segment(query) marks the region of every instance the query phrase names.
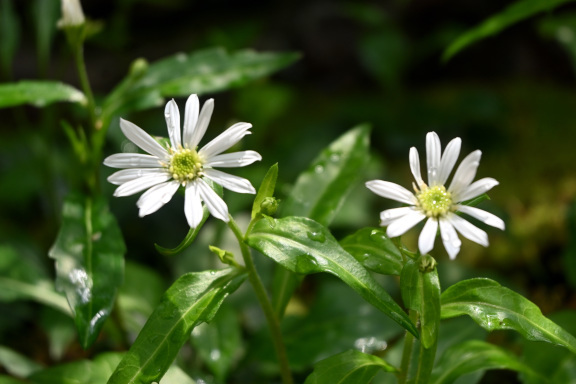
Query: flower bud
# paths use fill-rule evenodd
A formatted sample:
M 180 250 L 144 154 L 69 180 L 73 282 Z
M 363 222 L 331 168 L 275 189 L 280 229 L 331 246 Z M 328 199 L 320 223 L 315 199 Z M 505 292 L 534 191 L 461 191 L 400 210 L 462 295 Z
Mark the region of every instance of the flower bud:
M 422 255 L 418 260 L 418 266 L 419 270 L 421 273 L 425 273 L 432 272 L 436 267 L 437 263 L 435 259 L 432 256 L 428 255 Z
M 262 202 L 260 208 L 261 208 L 260 212 L 265 215 L 272 216 L 275 214 L 278 208 L 279 202 L 280 201 L 273 197 L 266 197 Z
M 83 25 L 85 22 L 85 17 L 79 0 L 61 0 L 62 17 L 58 22 L 58 28 L 64 28 L 75 27 Z

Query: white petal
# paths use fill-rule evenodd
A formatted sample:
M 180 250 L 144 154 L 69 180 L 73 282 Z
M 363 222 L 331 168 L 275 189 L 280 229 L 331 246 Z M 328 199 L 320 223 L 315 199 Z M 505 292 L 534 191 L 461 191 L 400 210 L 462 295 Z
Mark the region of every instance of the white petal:
M 138 178 L 127 182 L 121 185 L 115 190 L 114 195 L 116 197 L 128 196 L 142 191 L 156 185 L 164 182 L 170 179 L 172 177 L 167 172 L 162 174 L 150 175 Z
M 409 155 L 409 160 L 411 171 L 415 179 L 416 183 L 419 188 L 424 184 L 421 174 L 419 158 L 418 152 L 416 148 L 414 147 L 413 146 L 410 150 Z
M 176 102 L 172 99 L 166 104 L 164 113 L 167 126 L 167 128 L 172 146 L 172 148 L 176 149 L 181 147 L 180 121 L 180 116 L 178 108 Z
M 487 233 L 483 231 L 459 216 L 454 214 L 448 215 L 448 219 L 458 232 L 460 233 L 466 238 L 477 243 L 486 247 L 489 245 Z
M 107 178 L 108 182 L 116 185 L 120 185 L 135 179 L 146 176 L 155 175 L 162 175 L 168 172 L 163 168 L 148 168 L 140 169 L 136 168 L 134 169 L 124 169 L 116 172 L 111 175 Z
M 450 174 L 458 158 L 461 146 L 461 138 L 455 138 L 449 142 L 445 149 L 441 159 L 438 173 L 438 177 L 437 181 L 439 185 L 444 185 Z
M 194 131 L 195 131 L 198 120 L 199 114 L 199 100 L 197 94 L 193 94 L 188 97 L 185 108 L 185 114 L 183 130 L 183 144 L 191 149 L 195 149 L 195 146 L 193 147 L 190 145 Z
M 222 154 L 214 156 L 206 160 L 204 164 L 205 167 L 222 167 L 226 168 L 230 167 L 242 167 L 253 163 L 256 161 L 260 161 L 262 158 L 260 154 L 254 151 L 248 150 L 249 151 L 244 151 Z
M 481 156 L 481 150 L 476 150 L 468 155 L 460 164 L 454 176 L 450 186 L 448 189 L 450 192 L 457 196 L 461 194 L 464 189 L 468 187 L 474 178 L 478 167 Z
M 454 201 L 459 202 L 465 201 L 476 197 L 486 192 L 495 186 L 499 184 L 498 181 L 492 178 L 484 178 L 474 182 L 467 187 L 460 191 L 460 193 L 453 193 L 452 198 L 453 196 Z
M 444 218 L 439 220 L 441 236 L 444 246 L 450 258 L 451 259 L 455 259 L 460 250 L 461 245 L 461 241 L 458 236 L 454 227 L 450 221 Z
M 431 186 L 437 185 L 438 175 L 440 165 L 441 155 L 441 145 L 440 140 L 438 136 L 435 132 L 429 132 L 426 137 L 426 145 L 427 163 L 428 181 L 428 185 Z
M 213 216 L 223 221 L 228 222 L 229 220 L 228 213 L 228 209 L 226 204 L 210 186 L 202 179 L 198 179 L 198 183 L 199 193 L 201 198 L 205 203 L 208 209 Z
M 432 250 L 434 246 L 434 242 L 437 234 L 438 226 L 438 220 L 434 218 L 429 218 L 423 228 L 418 241 L 420 253 L 423 255 L 428 254 Z
M 474 207 L 468 206 L 458 205 L 457 207 L 458 211 L 469 215 L 479 220 L 488 225 L 504 230 L 505 228 L 505 224 L 503 220 L 489 212 Z
M 390 238 L 397 237 L 403 235 L 407 231 L 426 218 L 424 214 L 417 210 L 414 211 L 398 219 L 389 225 L 387 229 L 387 234 Z
M 379 180 L 373 180 L 368 182 L 364 185 L 373 192 L 383 197 L 401 202 L 408 204 L 415 205 L 417 202 L 416 197 L 408 190 L 401 186 L 397 184 L 385 181 Z
M 115 168 L 157 168 L 163 165 L 161 162 L 156 156 L 134 153 L 118 153 L 107 157 L 104 161 L 104 165 Z
M 189 141 L 186 142 L 189 146 L 190 149 L 195 149 L 203 137 L 209 124 L 213 111 L 214 107 L 214 103 L 213 99 L 208 99 L 204 104 L 200 112 L 199 116 L 198 121 L 190 137 Z
M 185 192 L 185 203 L 184 207 L 185 215 L 187 219 L 188 223 L 191 228 L 195 228 L 199 225 L 202 220 L 203 214 L 203 210 L 200 196 L 198 190 L 198 182 L 194 181 L 186 185 Z
M 209 159 L 225 151 L 234 145 L 246 135 L 250 134 L 249 130 L 252 126 L 251 124 L 242 122 L 235 124 L 222 133 L 207 144 L 199 151 L 199 155 L 207 159 Z
M 142 217 L 155 212 L 168 202 L 179 188 L 180 183 L 176 181 L 170 181 L 154 186 L 144 193 L 143 193 L 137 202 L 137 206 L 140 208 L 139 212 L 139 216 Z
M 244 193 L 255 194 L 256 191 L 249 181 L 246 179 L 213 169 L 204 169 L 203 173 L 204 173 L 206 177 L 223 186 L 223 187 L 235 192 Z
M 399 208 L 395 208 L 386 210 L 381 212 L 380 215 L 381 222 L 380 225 L 383 226 L 387 226 L 398 219 L 404 216 L 413 212 L 417 208 L 411 207 L 403 207 Z
M 147 133 L 143 130 L 134 124 L 126 120 L 120 118 L 120 126 L 122 131 L 126 137 L 143 150 L 161 159 L 168 159 L 168 152 L 153 138 Z

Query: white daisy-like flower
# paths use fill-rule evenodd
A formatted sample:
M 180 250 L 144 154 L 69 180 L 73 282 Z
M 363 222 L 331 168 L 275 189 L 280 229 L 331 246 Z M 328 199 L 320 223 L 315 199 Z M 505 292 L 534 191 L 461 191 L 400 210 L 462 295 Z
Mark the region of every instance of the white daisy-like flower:
M 242 122 L 235 124 L 197 151 L 198 144 L 206 132 L 214 107 L 213 99 L 206 100 L 200 112 L 199 98 L 194 94 L 187 98 L 182 136 L 180 130 L 180 116 L 178 108 L 174 100 L 170 100 L 165 106 L 165 117 L 171 146 L 166 148 L 143 130 L 131 122 L 121 119 L 120 126 L 125 136 L 148 154 L 130 153 L 122 153 L 111 155 L 104 160 L 104 164 L 111 167 L 123 169 L 112 174 L 107 181 L 119 186 L 113 196 L 129 196 L 145 190 L 137 202 L 140 218 L 155 212 L 170 200 L 181 185 L 185 188 L 184 212 L 190 227 L 196 228 L 202 220 L 203 213 L 202 202 L 206 205 L 210 213 L 218 219 L 228 222 L 228 207 L 222 199 L 207 183 L 207 179 L 235 192 L 253 194 L 257 192 L 248 180 L 215 169 L 216 167 L 229 168 L 246 166 L 262 159 L 261 155 L 254 151 L 244 151 L 222 154 L 250 133 L 251 124 Z
M 387 236 L 392 237 L 399 237 L 420 222 L 427 219 L 418 240 L 420 254 L 428 254 L 433 248 L 438 228 L 440 228 L 441 238 L 450 258 L 454 259 L 460 250 L 461 244 L 457 231 L 466 238 L 484 246 L 489 246 L 488 237 L 486 233 L 455 213 L 460 212 L 471 216 L 491 226 L 504 230 L 505 224 L 501 219 L 492 214 L 477 208 L 460 204 L 486 192 L 498 184 L 494 178 L 484 178 L 473 182 L 481 157 L 481 150 L 476 150 L 463 159 L 456 171 L 448 188 L 444 187 L 460 153 L 461 139 L 456 137 L 446 147 L 442 156 L 439 136 L 433 131 L 426 135 L 427 168 L 428 184 L 424 182 L 421 175 L 418 151 L 415 147 L 410 148 L 409 159 L 410 167 L 415 180 L 413 193 L 398 184 L 374 179 L 365 184 L 369 189 L 380 196 L 409 204 L 405 207 L 384 210 L 380 215 L 382 226 L 387 226 Z

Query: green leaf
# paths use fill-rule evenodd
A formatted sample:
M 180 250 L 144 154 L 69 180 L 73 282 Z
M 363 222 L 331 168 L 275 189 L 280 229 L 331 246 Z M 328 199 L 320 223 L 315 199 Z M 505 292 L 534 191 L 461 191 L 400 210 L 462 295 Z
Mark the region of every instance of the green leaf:
M 433 372 L 431 384 L 448 384 L 453 382 L 459 377 L 466 374 L 480 370 L 493 369 L 508 369 L 528 374 L 533 376 L 536 375 L 531 368 L 522 362 L 513 354 L 497 346 L 478 340 L 471 340 L 453 346 L 446 350 L 439 360 Z M 545 378 L 540 377 L 541 382 Z
M 399 275 L 403 267 L 403 262 L 401 253 L 391 240 L 386 236 L 385 231 L 379 228 L 364 228 L 346 237 L 340 241 L 341 247 L 353 256 L 368 269 L 374 272 L 387 275 Z
M 230 54 L 223 49 L 217 48 L 210 48 L 188 54 L 180 53 L 158 61 L 149 65 L 142 60 L 135 62 L 130 73 L 110 94 L 103 103 L 103 113 L 108 119 L 114 115 L 163 105 L 165 97 L 187 96 L 194 93 L 199 94 L 211 93 L 242 86 L 253 80 L 269 75 L 291 64 L 299 58 L 299 54 L 291 53 L 260 53 L 249 50 L 238 51 Z
M 204 204 L 203 209 L 203 216 L 201 221 L 199 225 L 195 228 L 190 228 L 188 233 L 179 245 L 172 249 L 163 247 L 155 243 L 156 250 L 161 254 L 165 256 L 172 256 L 179 253 L 188 247 L 193 243 L 203 226 L 209 216 L 209 212 L 206 206 Z
M 346 384 L 369 383 L 380 370 L 387 372 L 397 372 L 396 368 L 390 365 L 380 358 L 372 355 L 366 354 L 356 350 L 350 350 L 322 360 L 314 365 L 314 371 L 306 378 L 305 384 Z
M 12 0 L 2 0 L 0 3 L 0 34 L 2 37 L 0 40 L 0 75 L 4 75 L 6 78 L 10 78 L 12 73 L 12 63 L 20 38 L 20 21 L 18 16 L 14 9 Z
M 65 199 L 62 216 L 62 224 L 56 240 L 48 255 L 55 260 L 56 272 L 56 286 L 59 291 L 64 292 L 73 311 L 81 345 L 85 348 L 89 347 L 96 339 L 114 304 L 117 291 L 123 280 L 125 247 L 121 232 L 115 219 L 108 209 L 105 199 L 100 197 L 95 199 L 77 194 L 72 194 Z
M 16 299 L 30 299 L 51 307 L 60 311 L 68 315 L 73 315 L 65 298 L 55 290 L 53 282 L 48 281 L 46 280 L 35 283 L 28 283 L 8 278 L 0 277 L 0 289 L 1 293 L 0 298 L 2 300 L 10 301 Z M 11 296 L 10 300 L 6 300 L 6 296 Z
M 189 339 L 192 329 L 201 323 L 210 321 L 226 297 L 237 289 L 246 277 L 245 273 L 237 269 L 230 268 L 217 271 L 207 271 L 195 273 L 189 273 L 182 276 L 167 290 L 160 304 L 150 317 L 129 351 L 122 360 L 108 382 L 110 384 L 131 383 L 146 384 L 159 381 L 170 366 L 183 345 Z
M 15 83 L 0 84 L 0 108 L 11 107 L 26 104 L 31 104 L 37 107 L 42 107 L 57 102 L 70 102 L 84 104 L 86 103 L 85 95 L 77 89 L 63 83 L 51 81 L 29 81 L 25 80 Z
M 449 287 L 441 296 L 441 318 L 449 318 L 462 315 L 469 315 L 480 325 L 488 331 L 496 330 L 513 329 L 529 340 L 544 341 L 565 347 L 576 354 L 576 338 L 555 323 L 543 316 L 540 310 L 536 305 L 517 293 L 507 288 L 503 287 L 495 281 L 483 278 L 476 278 L 463 281 Z
M 430 256 L 424 255 L 415 260 L 409 260 L 405 265 L 402 271 L 400 279 L 402 296 L 405 306 L 410 309 L 418 311 L 420 320 L 420 341 L 425 348 L 429 348 L 435 345 L 438 337 L 440 317 L 440 286 L 437 272 L 435 268 L 431 271 L 423 271 L 421 267 L 426 258 L 430 258 Z
M 22 381 L 15 379 L 14 378 L 2 375 L 0 375 L 0 384 L 22 384 Z
M 461 35 L 453 42 L 446 49 L 443 54 L 443 60 L 446 61 L 466 47 L 480 40 L 498 33 L 504 29 L 518 22 L 542 12 L 549 11 L 563 4 L 574 1 L 572 0 L 521 0 L 515 2 L 499 13 L 490 17 L 477 26 L 467 31 Z
M 28 379 L 33 384 L 73 384 L 96 383 L 105 383 L 112 373 L 115 367 L 121 360 L 123 354 L 115 353 L 106 353 L 99 355 L 93 360 L 83 360 L 54 366 L 44 370 L 35 372 Z
M 288 270 L 300 274 L 309 274 L 321 272 L 325 272 L 335 275 L 357 292 L 366 300 L 413 334 L 418 335 L 415 326 L 411 323 L 406 314 L 382 287 L 377 283 L 369 272 L 353 257 L 341 248 L 337 241 L 325 227 L 310 219 L 302 217 L 288 217 L 283 219 L 261 220 L 256 223 L 246 240 L 249 245 L 275 261 Z
M 278 164 L 276 163 L 269 169 L 264 178 L 262 182 L 254 200 L 251 217 L 253 221 L 261 212 L 262 204 L 266 198 L 274 197 L 274 192 L 276 184 L 278 173 Z
M 28 376 L 34 372 L 39 370 L 43 367 L 37 363 L 18 353 L 4 346 L 0 346 L 0 367 L 2 367 L 10 374 L 17 377 L 23 378 Z

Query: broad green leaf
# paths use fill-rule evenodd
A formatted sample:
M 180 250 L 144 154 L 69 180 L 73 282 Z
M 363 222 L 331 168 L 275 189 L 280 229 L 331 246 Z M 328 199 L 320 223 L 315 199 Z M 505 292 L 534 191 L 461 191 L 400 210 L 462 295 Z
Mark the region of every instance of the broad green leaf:
M 565 347 L 576 354 L 576 338 L 555 323 L 543 316 L 540 310 L 536 305 L 517 293 L 490 279 L 476 278 L 463 281 L 448 288 L 441 296 L 441 318 L 449 318 L 462 315 L 469 315 L 480 325 L 488 331 L 496 330 L 513 329 L 529 340 L 544 341 Z
M 508 369 L 525 373 L 533 376 L 537 374 L 517 357 L 511 353 L 497 346 L 478 340 L 471 340 L 453 346 L 446 350 L 437 363 L 432 375 L 431 384 L 449 384 L 455 381 L 459 377 L 466 374 L 480 370 L 493 369 Z M 540 377 L 541 382 L 545 382 L 542 377 Z
M 251 216 L 253 221 L 261 212 L 262 208 L 262 204 L 266 198 L 273 198 L 278 174 L 278 164 L 276 163 L 269 169 L 264 178 L 257 193 L 253 204 Z
M 19 299 L 26 299 L 33 300 L 56 309 L 65 314 L 72 315 L 72 313 L 65 297 L 60 294 L 55 290 L 53 282 L 45 280 L 34 283 L 28 283 L 8 278 L 0 277 L 0 290 L 2 293 L 0 296 L 1 300 L 6 300 L 6 296 L 10 296 L 10 300 Z
M 189 338 L 194 327 L 204 322 L 208 322 L 213 318 L 223 301 L 228 295 L 236 290 L 246 277 L 245 273 L 236 269 L 229 268 L 217 271 L 207 271 L 195 273 L 189 273 L 182 276 L 167 290 L 160 304 L 150 317 L 129 351 L 122 360 L 109 380 L 109 384 L 131 383 L 138 384 L 146 384 L 159 381 L 170 366 L 183 345 Z
M 227 376 L 233 365 L 240 356 L 241 346 L 241 329 L 237 313 L 234 309 L 224 304 L 220 309 L 214 318 L 209 324 L 205 323 L 198 326 L 193 330 L 191 340 L 193 346 L 200 357 L 214 375 L 219 382 L 225 382 Z
M 9 373 L 14 376 L 18 377 L 23 378 L 28 376 L 34 372 L 42 369 L 42 366 L 26 357 L 13 350 L 3 346 L 0 346 L 0 367 L 3 367 L 5 371 Z
M 219 48 L 211 48 L 187 54 L 180 53 L 148 65 L 145 61 L 140 59 L 133 65 L 130 73 L 112 92 L 103 102 L 103 113 L 107 119 L 114 115 L 163 105 L 165 97 L 177 97 L 209 93 L 242 86 L 253 80 L 269 75 L 291 64 L 298 59 L 299 55 L 294 53 L 260 53 L 249 50 L 245 50 L 229 53 Z
M 86 99 L 83 93 L 77 89 L 63 83 L 51 81 L 33 81 L 25 80 L 15 83 L 10 83 L 0 84 L 0 108 L 11 107 L 26 104 L 30 104 L 38 107 L 42 107 L 57 102 L 70 102 L 84 104 L 86 103 Z
M 61 227 L 56 240 L 48 255 L 55 260 L 56 272 L 56 286 L 59 291 L 64 292 L 73 311 L 81 345 L 85 348 L 89 347 L 96 339 L 114 304 L 117 291 L 123 280 L 125 247 L 121 232 L 115 219 L 108 209 L 105 198 L 92 198 L 78 194 L 72 194 L 64 201 Z
M 403 265 L 402 256 L 400 252 L 390 239 L 386 236 L 385 231 L 379 228 L 364 228 L 346 237 L 340 241 L 340 245 L 368 269 L 377 273 L 389 275 L 400 275 Z
M 420 319 L 420 341 L 425 348 L 429 348 L 435 345 L 438 337 L 440 316 L 440 286 L 436 269 L 426 270 L 425 262 L 430 256 L 424 255 L 415 260 L 410 260 L 405 264 L 400 277 L 401 290 L 404 303 L 407 308 L 417 311 Z
M 520 0 L 514 2 L 501 12 L 488 18 L 479 25 L 467 31 L 461 35 L 453 42 L 448 47 L 443 54 L 443 60 L 447 60 L 466 47 L 480 40 L 498 33 L 504 29 L 518 22 L 542 12 L 549 11 L 563 4 L 571 2 L 574 0 Z
M 8 376 L 0 375 L 0 384 L 22 384 L 22 381 L 18 380 Z
M 387 363 L 379 357 L 363 353 L 356 350 L 350 350 L 327 358 L 315 364 L 313 372 L 306 379 L 305 384 L 346 384 L 369 383 L 380 370 L 388 372 L 394 372 L 398 370 Z
M 369 272 L 353 257 L 341 248 L 337 241 L 325 227 L 310 219 L 302 217 L 288 217 L 283 219 L 261 220 L 256 223 L 246 240 L 249 245 L 274 260 L 289 271 L 301 274 L 309 274 L 325 272 L 335 275 L 357 292 L 367 301 L 383 312 L 403 327 L 415 335 L 418 333 L 406 314 L 382 287 L 377 283 Z
M 369 158 L 369 137 L 370 129 L 368 125 L 360 125 L 341 136 L 324 149 L 311 164 L 308 169 L 299 176 L 282 210 L 282 216 L 299 216 L 308 217 L 326 226 L 330 224 L 360 175 Z M 277 267 L 273 281 L 272 300 L 275 311 L 279 317 L 282 317 L 287 304 L 300 281 L 298 277 L 282 268 Z
M 99 383 L 105 383 L 112 373 L 116 365 L 121 361 L 122 353 L 114 353 L 110 352 L 99 355 L 93 360 L 82 360 L 55 366 L 34 373 L 27 379 L 33 384 L 70 384 Z

